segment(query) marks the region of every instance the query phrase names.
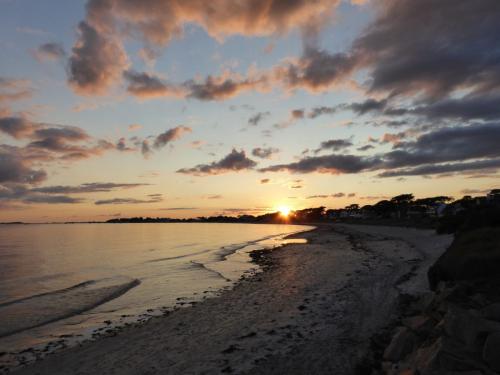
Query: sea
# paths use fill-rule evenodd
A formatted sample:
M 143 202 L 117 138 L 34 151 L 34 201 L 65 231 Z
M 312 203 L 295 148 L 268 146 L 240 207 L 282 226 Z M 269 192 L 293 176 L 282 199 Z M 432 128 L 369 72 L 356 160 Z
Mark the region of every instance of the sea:
M 217 295 L 221 291 L 232 287 L 241 278 L 260 271 L 258 266 L 252 262 L 249 253 L 259 249 L 273 249 L 287 243 L 306 242 L 301 238 L 285 239 L 288 235 L 310 230 L 310 226 L 257 224 L 179 223 L 124 224 L 54 224 L 0 225 L 0 353 L 12 354 L 23 352 L 28 348 L 45 348 L 43 352 L 61 346 L 68 346 L 94 339 L 116 327 L 138 323 Z

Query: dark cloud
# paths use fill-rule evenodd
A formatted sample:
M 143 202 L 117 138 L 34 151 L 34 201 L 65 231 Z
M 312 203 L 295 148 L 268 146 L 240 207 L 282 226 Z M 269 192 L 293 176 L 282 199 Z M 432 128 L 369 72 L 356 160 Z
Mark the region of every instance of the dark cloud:
M 141 73 L 130 70 L 123 72 L 124 79 L 128 82 L 127 91 L 136 96 L 143 98 L 149 98 L 165 96 L 182 97 L 186 95 L 186 90 L 179 86 L 173 85 L 160 78 L 147 73 Z
M 292 90 L 302 88 L 315 92 L 323 91 L 334 85 L 344 82 L 349 75 L 353 72 L 359 63 L 357 55 L 349 53 L 342 53 L 332 54 L 314 47 L 306 46 L 305 51 L 301 58 L 295 61 L 290 62 L 284 65 L 275 67 L 272 73 L 273 80 L 279 82 L 286 88 Z
M 348 108 L 354 112 L 359 115 L 363 115 L 370 112 L 374 111 L 379 112 L 385 109 L 387 105 L 387 101 L 385 100 L 380 101 L 373 99 L 368 99 L 364 101 L 359 103 L 352 103 L 346 106 Z
M 154 145 L 155 149 L 160 149 L 164 147 L 169 143 L 173 141 L 177 140 L 185 134 L 192 132 L 191 128 L 184 126 L 177 126 L 166 131 L 166 132 L 162 133 L 155 138 Z
M 69 59 L 68 80 L 70 84 L 76 92 L 83 94 L 102 94 L 119 78 L 127 64 L 127 58 L 122 45 L 113 37 L 105 34 L 87 22 L 83 21 L 78 25 L 79 37 L 73 49 Z M 97 3 L 99 1 L 91 1 L 89 4 Z
M 270 159 L 273 155 L 274 154 L 278 153 L 281 151 L 279 149 L 270 147 L 266 148 L 257 147 L 252 150 L 252 155 L 263 159 Z
M 336 113 L 337 109 L 337 107 L 330 107 L 322 106 L 320 107 L 316 107 L 312 108 L 308 115 L 308 117 L 313 119 L 322 115 L 328 114 L 328 115 Z
M 123 137 L 119 139 L 116 144 L 116 149 L 119 151 L 123 152 L 136 151 L 136 149 L 131 147 L 127 146 L 126 141 L 127 140 Z
M 423 176 L 427 175 L 451 173 L 460 172 L 460 173 L 478 170 L 493 169 L 498 170 L 500 167 L 500 158 L 495 159 L 490 159 L 477 161 L 449 163 L 434 165 L 431 164 L 412 168 L 391 170 L 379 174 L 378 177 L 389 177 L 412 176 Z
M 182 85 L 188 89 L 187 97 L 205 101 L 218 100 L 223 100 L 237 95 L 242 92 L 255 89 L 259 90 L 265 82 L 265 78 L 261 77 L 240 79 L 240 77 L 227 77 L 223 76 L 217 77 L 213 76 L 209 76 L 203 81 L 189 80 Z
M 330 195 L 321 194 L 319 195 L 315 195 L 307 196 L 306 199 L 325 199 L 330 197 Z
M 306 157 L 295 163 L 274 165 L 269 167 L 260 169 L 261 172 L 272 172 L 287 171 L 293 173 L 310 173 L 314 172 L 335 174 L 350 173 L 357 173 L 372 168 L 380 163 L 380 160 L 376 158 L 365 158 L 354 155 L 339 155 L 333 154 L 331 155 L 311 157 Z
M 307 196 L 306 199 L 318 199 L 335 198 L 341 198 L 345 196 L 345 194 L 343 193 L 337 193 L 333 194 L 324 194 Z
M 32 192 L 36 192 L 48 194 L 72 194 L 87 193 L 104 192 L 108 192 L 113 191 L 119 189 L 127 189 L 145 186 L 147 186 L 151 184 L 137 183 L 93 183 L 85 183 L 80 185 L 74 186 L 48 186 L 36 188 L 31 189 Z
M 31 184 L 36 184 L 45 180 L 47 176 L 46 172 L 42 169 L 34 169 L 30 161 L 25 159 L 17 147 L 12 146 L 0 145 L 0 183 L 13 182 Z
M 95 205 L 109 205 L 132 204 L 145 204 L 162 202 L 163 200 L 162 195 L 160 194 L 153 194 L 155 195 L 150 195 L 148 199 L 125 198 L 117 198 L 101 200 L 95 201 Z
M 319 153 L 320 151 L 327 150 L 339 151 L 339 150 L 347 148 L 353 145 L 351 141 L 348 139 L 330 139 L 332 140 L 325 141 L 321 143 L 319 148 L 315 150 L 315 153 Z
M 266 179 L 261 179 L 260 182 L 262 184 L 266 184 L 270 182 L 270 179 L 268 178 L 264 178 Z
M 491 120 L 500 119 L 500 93 L 477 95 L 470 95 L 460 98 L 447 98 L 416 107 L 411 113 L 426 117 L 430 119 L 443 119 L 441 118 L 468 120 Z
M 13 203 L 11 202 L 29 204 L 71 204 L 84 202 L 82 198 L 76 198 L 64 195 L 51 195 L 41 194 L 34 189 L 30 189 L 25 185 L 27 184 L 7 182 L 9 183 L 0 184 L 0 204 L 5 203 Z
M 425 0 L 416 2 L 411 0 L 388 0 L 383 3 L 376 21 L 354 42 L 353 53 L 364 58 L 364 64 L 371 66 L 371 77 L 370 90 L 375 91 L 389 91 L 392 95 L 422 93 L 429 97 L 445 96 L 457 89 L 469 88 L 475 92 L 487 92 L 500 87 L 500 71 L 498 63 L 500 52 L 497 47 L 497 36 L 500 32 L 500 3 L 495 0 L 472 1 L 466 0 Z M 420 27 L 425 24 L 425 28 Z
M 500 137 L 500 123 L 481 123 L 468 126 L 441 128 L 421 135 L 414 141 L 397 143 L 397 148 L 385 153 L 373 156 L 343 155 L 334 154 L 317 157 L 305 157 L 297 162 L 286 164 L 275 165 L 259 170 L 263 172 L 270 172 L 287 171 L 293 173 L 310 173 L 314 172 L 335 174 L 344 173 L 354 173 L 383 170 L 378 176 L 383 177 L 435 174 L 497 168 L 500 151 L 498 144 Z
M 22 200 L 23 202 L 28 203 L 51 204 L 69 204 L 82 203 L 84 200 L 80 198 L 76 198 L 68 196 L 63 196 L 55 195 L 57 196 L 34 195 L 30 195 Z
M 19 139 L 24 138 L 32 134 L 37 126 L 23 117 L 19 116 L 14 116 L 12 117 L 0 117 L 0 131 L 13 137 L 14 138 Z
M 249 118 L 248 123 L 249 125 L 256 126 L 264 119 L 270 115 L 270 112 L 268 111 L 264 112 L 261 112 L 257 113 L 251 117 Z
M 366 151 L 374 148 L 374 146 L 372 145 L 364 145 L 366 146 L 362 146 L 356 149 L 359 151 Z
M 257 164 L 256 162 L 248 158 L 243 150 L 239 151 L 233 149 L 229 154 L 219 161 L 208 164 L 200 164 L 192 168 L 187 168 L 179 169 L 177 173 L 189 174 L 197 176 L 213 175 L 250 169 L 254 168 Z
M 40 61 L 54 61 L 61 60 L 65 58 L 66 54 L 64 47 L 60 44 L 51 42 L 52 43 L 47 43 L 40 45 L 37 49 L 34 54 L 36 58 Z
M 500 149 L 498 146 L 498 139 L 500 139 L 500 124 L 496 123 L 488 123 L 486 124 L 479 124 L 462 127 L 451 127 L 439 129 L 419 136 L 416 141 L 403 143 L 398 149 L 384 154 L 385 166 L 393 168 L 401 166 L 409 166 L 430 163 L 434 163 L 456 161 L 463 161 L 468 159 L 492 157 L 500 157 Z

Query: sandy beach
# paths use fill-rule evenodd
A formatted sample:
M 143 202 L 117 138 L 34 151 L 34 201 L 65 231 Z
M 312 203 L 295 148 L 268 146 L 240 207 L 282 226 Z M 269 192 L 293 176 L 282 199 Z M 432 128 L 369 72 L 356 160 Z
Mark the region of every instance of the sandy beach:
M 395 227 L 340 225 L 322 225 L 299 236 L 308 239 L 309 244 L 290 244 L 274 251 L 254 255 L 263 268 L 263 272 L 243 280 L 233 289 L 224 291 L 217 298 L 209 298 L 188 308 L 179 309 L 166 316 L 154 318 L 142 325 L 127 327 L 97 340 L 51 354 L 42 360 L 15 370 L 15 374 L 208 374 L 231 373 L 266 374 L 355 374 L 358 365 L 369 349 L 371 337 L 396 317 L 400 295 L 425 293 L 427 287 L 426 270 L 451 242 L 451 236 L 437 236 L 433 231 Z

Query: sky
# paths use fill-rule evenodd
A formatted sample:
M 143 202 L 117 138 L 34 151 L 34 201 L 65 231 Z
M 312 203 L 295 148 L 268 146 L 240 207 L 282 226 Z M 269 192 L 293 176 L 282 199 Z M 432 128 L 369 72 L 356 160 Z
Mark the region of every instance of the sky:
M 417 197 L 479 195 L 499 186 L 500 150 L 500 4 L 499 0 L 221 0 L 104 0 L 70 1 L 0 0 L 0 222 L 16 221 L 35 222 L 85 221 L 137 216 L 184 218 L 212 215 L 263 214 L 284 206 L 296 209 L 321 206 L 338 209 L 354 202 L 364 206 L 402 193 L 412 193 Z

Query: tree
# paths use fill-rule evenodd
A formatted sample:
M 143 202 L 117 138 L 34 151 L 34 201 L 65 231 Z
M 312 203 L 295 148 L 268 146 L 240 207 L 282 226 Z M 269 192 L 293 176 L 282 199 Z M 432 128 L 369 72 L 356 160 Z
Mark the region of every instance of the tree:
M 413 200 L 414 198 L 413 194 L 403 194 L 396 196 L 391 199 L 391 202 L 397 205 L 406 205 L 410 204 Z

